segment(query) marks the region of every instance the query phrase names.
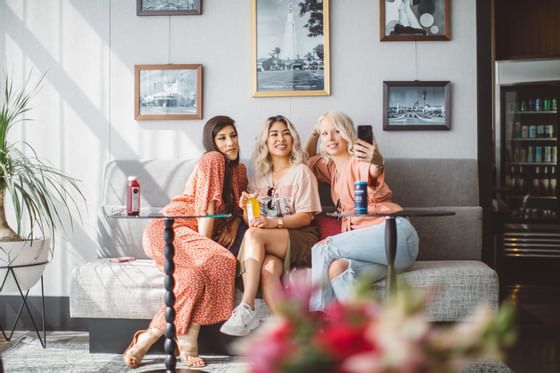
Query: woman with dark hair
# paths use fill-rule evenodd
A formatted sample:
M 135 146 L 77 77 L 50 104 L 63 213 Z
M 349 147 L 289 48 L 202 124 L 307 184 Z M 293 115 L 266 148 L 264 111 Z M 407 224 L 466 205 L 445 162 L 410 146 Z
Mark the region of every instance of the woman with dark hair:
M 232 213 L 231 219 L 175 219 L 174 229 L 175 261 L 175 302 L 177 337 L 180 360 L 189 367 L 202 367 L 207 364 L 198 356 L 198 336 L 201 325 L 213 324 L 227 319 L 233 310 L 236 257 L 227 249 L 234 243 L 243 212 L 236 203 L 247 188 L 247 174 L 245 166 L 239 162 L 239 145 L 234 120 L 226 116 L 217 116 L 210 119 L 204 127 L 203 142 L 206 151 L 187 181 L 184 193 L 173 198 L 162 211 L 165 215 L 201 215 L 219 213 Z M 164 334 L 165 320 L 165 305 L 153 318 L 148 329 L 137 331 L 123 356 L 125 363 L 134 368 L 139 366 L 145 353 Z M 159 269 L 163 271 L 164 259 L 163 224 L 162 220 L 151 220 L 144 232 L 143 243 L 146 254 L 154 260 Z

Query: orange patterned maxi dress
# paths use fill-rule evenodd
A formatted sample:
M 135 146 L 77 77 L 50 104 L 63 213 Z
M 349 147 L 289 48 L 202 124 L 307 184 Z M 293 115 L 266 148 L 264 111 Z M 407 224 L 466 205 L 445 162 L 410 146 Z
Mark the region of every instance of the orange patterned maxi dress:
M 191 322 L 203 325 L 213 324 L 227 319 L 231 314 L 234 302 L 234 288 L 236 269 L 236 259 L 230 251 L 212 240 L 199 234 L 197 219 L 176 219 L 174 224 L 175 268 L 175 285 L 174 292 L 176 299 L 175 305 L 176 315 L 175 323 L 178 335 L 185 334 Z M 209 201 L 215 202 L 217 212 L 224 212 L 222 195 L 225 159 L 220 153 L 215 151 L 204 154 L 187 182 L 184 194 L 173 198 L 169 204 L 161 211 L 167 215 L 186 214 L 206 214 Z M 163 220 L 151 220 L 143 234 L 143 246 L 147 255 L 152 258 L 162 272 L 165 259 L 163 234 L 164 224 Z M 247 190 L 247 179 L 246 168 L 242 163 L 233 168 L 232 181 L 233 202 L 237 205 L 241 191 Z M 165 330 L 165 306 L 161 307 L 150 323 L 150 327 Z M 214 223 L 214 238 L 224 229 L 229 229 L 232 219 L 217 219 Z M 241 213 L 236 208 L 236 214 Z

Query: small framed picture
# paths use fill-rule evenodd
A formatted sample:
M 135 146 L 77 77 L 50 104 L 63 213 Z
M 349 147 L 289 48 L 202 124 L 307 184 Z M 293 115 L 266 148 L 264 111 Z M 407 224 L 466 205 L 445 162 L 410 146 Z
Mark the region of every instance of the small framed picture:
M 162 64 L 160 65 L 135 65 L 135 120 L 179 120 L 202 119 L 202 64 Z
M 137 16 L 162 16 L 185 15 L 198 15 L 202 14 L 202 0 L 137 0 Z
M 278 96 L 323 96 L 330 95 L 329 29 L 329 0 L 313 0 L 307 1 L 285 0 L 252 0 L 252 55 L 253 96 L 257 97 Z
M 383 84 L 383 130 L 450 130 L 450 81 L 385 81 Z
M 443 41 L 450 40 L 451 35 L 450 26 L 450 0 L 380 0 L 380 41 Z

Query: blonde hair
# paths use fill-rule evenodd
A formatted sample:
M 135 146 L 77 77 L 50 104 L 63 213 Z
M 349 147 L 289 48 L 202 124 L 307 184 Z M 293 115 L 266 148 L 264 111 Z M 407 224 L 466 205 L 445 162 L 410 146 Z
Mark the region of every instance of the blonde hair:
M 285 117 L 281 115 L 277 115 L 268 118 L 264 123 L 256 137 L 256 143 L 252 158 L 254 163 L 256 176 L 263 177 L 272 171 L 272 159 L 269 153 L 267 142 L 269 135 L 269 131 L 272 125 L 277 122 L 284 123 L 289 131 L 293 141 L 290 157 L 290 164 L 293 166 L 304 162 L 307 157 L 305 152 L 303 151 L 299 134 L 292 123 Z
M 356 137 L 356 133 L 352 119 L 346 114 L 342 112 L 327 112 L 320 116 L 315 125 L 314 128 L 320 135 L 320 124 L 322 120 L 326 119 L 330 121 L 334 124 L 335 128 L 339 130 L 341 136 L 348 144 L 348 151 L 351 152 L 354 146 Z M 319 147 L 321 156 L 326 159 L 331 159 L 331 157 L 326 150 L 323 142 L 319 136 Z

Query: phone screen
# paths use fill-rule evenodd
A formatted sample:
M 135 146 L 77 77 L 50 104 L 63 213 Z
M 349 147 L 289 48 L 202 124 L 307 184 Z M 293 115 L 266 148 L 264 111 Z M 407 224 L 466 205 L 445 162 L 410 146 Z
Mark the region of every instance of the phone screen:
M 370 125 L 358 125 L 357 137 L 362 140 L 367 142 L 371 144 L 373 144 L 373 135 L 372 126 Z

